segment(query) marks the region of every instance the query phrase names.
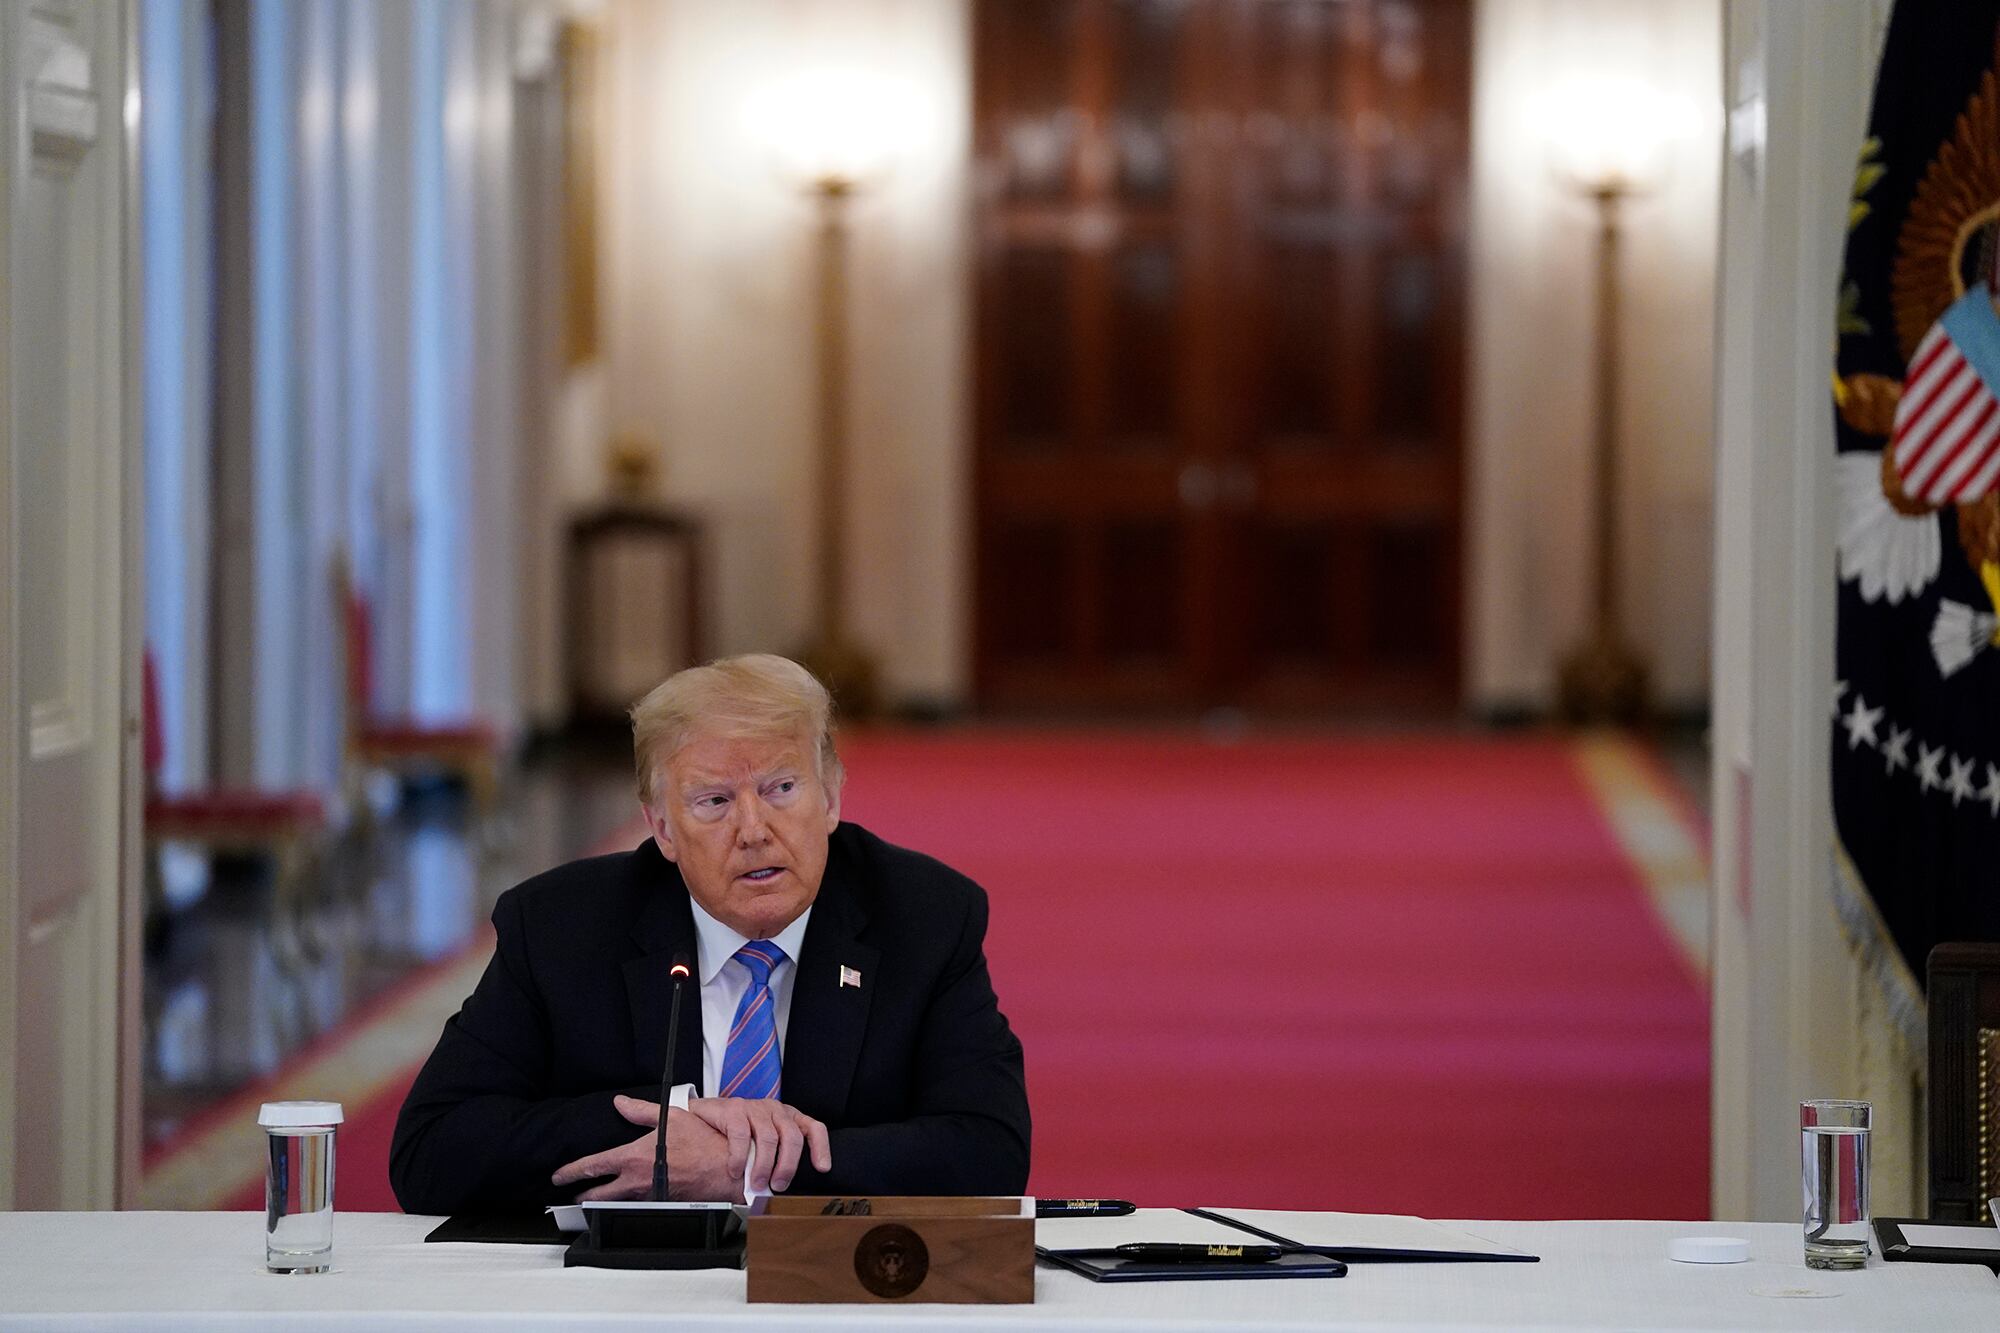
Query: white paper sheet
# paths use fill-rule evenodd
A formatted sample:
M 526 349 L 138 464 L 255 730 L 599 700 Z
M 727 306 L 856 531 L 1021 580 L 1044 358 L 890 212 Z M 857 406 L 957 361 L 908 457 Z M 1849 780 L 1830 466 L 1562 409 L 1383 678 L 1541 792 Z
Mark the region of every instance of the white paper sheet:
M 1981 1250 L 2000 1250 L 2000 1228 L 1936 1225 L 1905 1223 L 1898 1228 L 1907 1242 L 1914 1246 L 1930 1248 Z
M 1331 1212 L 1323 1213 L 1231 1208 L 1207 1208 L 1210 1213 L 1230 1217 L 1305 1246 L 1441 1251 L 1459 1253 L 1512 1255 L 1522 1252 L 1427 1219 L 1404 1215 L 1376 1215 Z
M 1035 1232 L 1037 1245 L 1053 1250 L 1109 1249 L 1125 1243 L 1226 1244 L 1256 1243 L 1254 1238 L 1236 1228 L 1177 1210 L 1141 1208 L 1123 1217 L 1038 1218 Z
M 577 1204 L 547 1206 L 545 1212 L 552 1216 L 559 1230 L 564 1233 L 580 1233 L 587 1230 L 587 1222 L 582 1207 Z M 755 1191 L 751 1188 L 750 1175 L 756 1156 L 756 1148 L 753 1141 L 748 1148 L 742 1183 L 742 1189 L 746 1204 L 739 1207 L 739 1211 L 757 1198 L 768 1196 L 770 1191 Z

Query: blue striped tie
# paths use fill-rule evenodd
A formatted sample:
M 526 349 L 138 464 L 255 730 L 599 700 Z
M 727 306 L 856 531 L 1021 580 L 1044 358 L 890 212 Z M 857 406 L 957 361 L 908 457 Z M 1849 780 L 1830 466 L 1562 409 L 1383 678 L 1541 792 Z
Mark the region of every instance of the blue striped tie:
M 738 1005 L 724 1054 L 719 1097 L 774 1098 L 779 1089 L 781 1062 L 775 1018 L 775 1002 L 769 986 L 771 971 L 788 956 L 769 939 L 748 942 L 732 957 L 749 972 L 751 984 Z

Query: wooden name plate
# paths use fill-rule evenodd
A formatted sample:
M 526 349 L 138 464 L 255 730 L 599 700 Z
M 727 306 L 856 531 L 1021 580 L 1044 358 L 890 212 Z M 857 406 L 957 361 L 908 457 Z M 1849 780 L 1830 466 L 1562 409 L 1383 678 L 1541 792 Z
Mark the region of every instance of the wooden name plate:
M 1035 1201 L 1016 1197 L 771 1197 L 756 1200 L 747 1219 L 747 1299 L 754 1303 L 1033 1303 Z

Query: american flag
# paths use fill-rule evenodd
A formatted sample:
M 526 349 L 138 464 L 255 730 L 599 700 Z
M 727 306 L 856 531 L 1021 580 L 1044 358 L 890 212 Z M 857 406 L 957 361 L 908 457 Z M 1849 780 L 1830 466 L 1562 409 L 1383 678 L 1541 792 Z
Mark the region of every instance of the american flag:
M 2000 481 L 2000 400 L 1965 350 L 1969 347 L 1991 373 L 2000 372 L 2000 365 L 1986 354 L 2000 350 L 2000 320 L 1987 287 L 1982 282 L 1968 290 L 1925 335 L 1912 359 L 1894 421 L 1893 456 L 1907 496 L 1937 506 L 1978 499 Z

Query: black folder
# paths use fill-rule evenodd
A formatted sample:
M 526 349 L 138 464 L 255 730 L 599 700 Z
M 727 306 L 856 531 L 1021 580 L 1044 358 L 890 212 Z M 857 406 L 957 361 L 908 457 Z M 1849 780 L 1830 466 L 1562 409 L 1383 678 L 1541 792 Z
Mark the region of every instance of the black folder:
M 1924 1219 L 1878 1217 L 1874 1219 L 1873 1226 L 1883 1259 L 1888 1262 L 1980 1263 L 2000 1274 L 2000 1230 L 1985 1222 L 1932 1221 Z M 1929 1246 L 1916 1244 L 1907 1239 L 1902 1230 L 1904 1224 L 1962 1229 L 1972 1234 L 1966 1238 L 1971 1241 L 1992 1242 L 1981 1247 Z
M 1317 1253 L 1279 1236 L 1256 1230 L 1232 1219 L 1211 1214 L 1200 1209 L 1190 1208 L 1179 1210 L 1214 1224 L 1249 1233 L 1284 1247 L 1288 1251 L 1268 1260 L 1202 1258 L 1179 1264 L 1140 1259 L 1116 1252 L 1115 1248 L 1052 1248 L 1036 1245 L 1038 1258 L 1097 1282 L 1240 1280 L 1249 1279 L 1337 1278 L 1347 1275 L 1347 1264 L 1337 1257 Z
M 1181 1211 L 1281 1247 L 1286 1251 L 1273 1261 L 1259 1262 L 1206 1261 L 1183 1264 L 1145 1263 L 1104 1250 L 1053 1250 L 1037 1245 L 1039 1258 L 1097 1281 L 1161 1281 L 1254 1278 L 1335 1277 L 1346 1275 L 1348 1263 L 1539 1262 L 1539 1256 L 1515 1252 L 1500 1254 L 1471 1251 L 1309 1245 L 1230 1216 L 1200 1208 L 1186 1208 Z

